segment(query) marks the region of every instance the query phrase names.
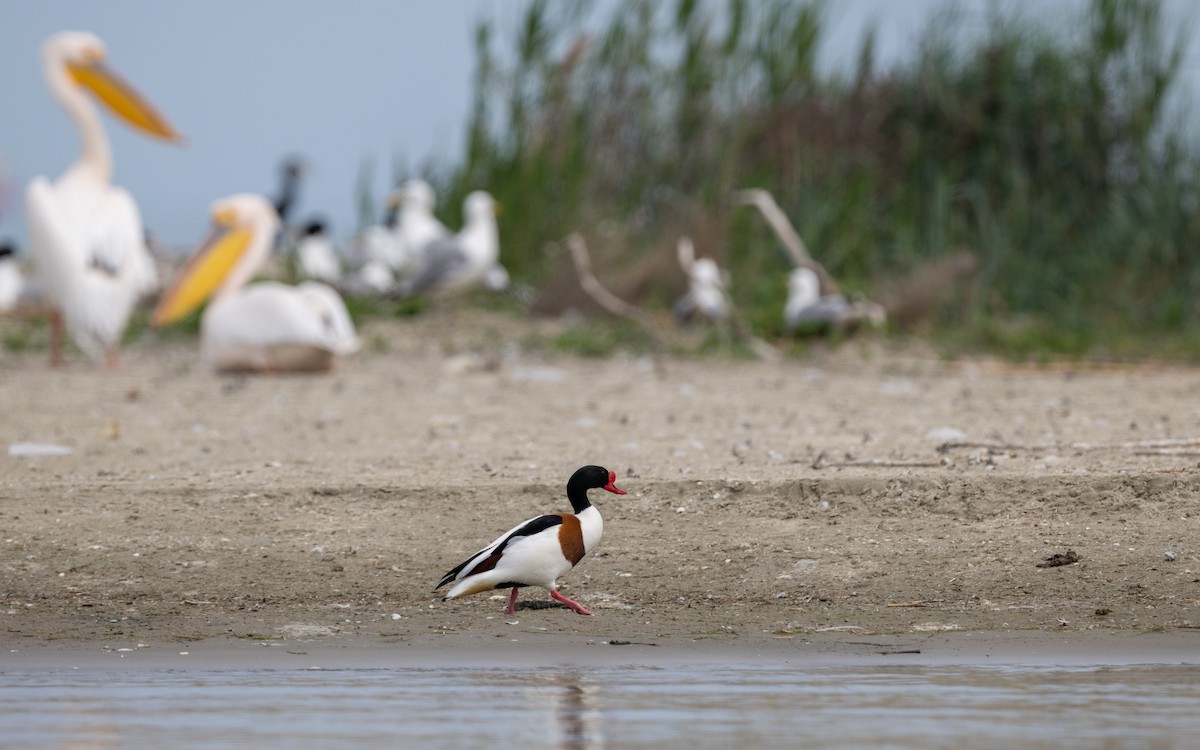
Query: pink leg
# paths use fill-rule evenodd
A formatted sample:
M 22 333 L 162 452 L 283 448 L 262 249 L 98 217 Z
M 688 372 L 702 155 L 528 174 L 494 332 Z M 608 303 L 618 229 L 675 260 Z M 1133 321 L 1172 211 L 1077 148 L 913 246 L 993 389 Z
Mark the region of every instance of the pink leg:
M 119 348 L 115 345 L 107 351 L 106 366 L 111 371 L 120 369 L 121 363 Z
M 515 606 L 519 590 L 518 587 L 513 587 L 509 599 L 508 605 L 505 611 L 505 615 L 513 615 L 515 611 Z
M 50 330 L 50 338 L 49 342 L 50 352 L 50 356 L 49 363 L 51 367 L 57 367 L 63 365 L 63 357 L 62 353 L 64 324 L 62 314 L 58 309 L 52 309 L 49 316 Z
M 595 613 L 587 609 L 580 604 L 568 598 L 555 590 L 551 590 L 551 596 L 556 600 L 566 605 L 578 614 L 582 615 L 591 616 L 595 615 Z

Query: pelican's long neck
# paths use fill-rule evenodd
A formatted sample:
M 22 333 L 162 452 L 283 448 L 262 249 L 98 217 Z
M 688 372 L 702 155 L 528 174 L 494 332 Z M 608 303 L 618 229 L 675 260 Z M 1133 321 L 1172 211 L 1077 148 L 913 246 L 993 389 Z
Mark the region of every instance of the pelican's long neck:
M 46 63 L 46 74 L 48 85 L 52 93 L 75 123 L 82 142 L 83 148 L 80 158 L 67 170 L 67 174 L 86 172 L 106 183 L 111 182 L 113 170 L 112 150 L 101 121 L 98 109 L 69 77 L 65 65 L 56 60 Z
M 250 281 L 258 270 L 265 264 L 269 257 L 273 240 L 279 226 L 278 219 L 263 217 L 254 221 L 251 227 L 252 234 L 250 242 L 239 261 L 217 288 L 214 294 L 214 299 L 234 293 Z

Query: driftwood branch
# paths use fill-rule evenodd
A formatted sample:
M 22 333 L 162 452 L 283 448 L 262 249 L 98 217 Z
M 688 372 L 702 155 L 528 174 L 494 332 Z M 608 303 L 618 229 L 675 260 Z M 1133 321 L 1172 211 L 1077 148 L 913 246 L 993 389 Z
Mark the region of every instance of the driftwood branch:
M 619 298 L 602 285 L 592 272 L 590 257 L 585 241 L 579 233 L 573 233 L 566 239 L 581 286 L 585 292 L 605 310 L 618 317 L 629 318 L 648 326 L 649 322 L 645 312 L 635 306 Z
M 811 256 L 806 245 L 770 192 L 757 188 L 737 191 L 734 195 L 734 199 L 738 204 L 753 205 L 758 209 L 783 245 L 797 267 L 809 268 L 817 274 L 820 280 L 822 294 L 840 294 L 840 287 L 826 269 Z
M 677 258 L 680 265 L 684 272 L 690 276 L 692 266 L 695 261 L 695 250 L 694 245 L 690 238 L 686 236 L 681 236 L 677 242 Z

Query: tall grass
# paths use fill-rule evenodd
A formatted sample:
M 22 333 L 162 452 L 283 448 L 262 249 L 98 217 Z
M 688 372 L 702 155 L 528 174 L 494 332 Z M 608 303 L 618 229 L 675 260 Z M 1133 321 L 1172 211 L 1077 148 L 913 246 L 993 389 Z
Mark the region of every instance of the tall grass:
M 635 262 L 672 246 L 677 233 L 692 233 L 702 252 L 717 256 L 733 272 L 733 295 L 760 333 L 775 334 L 788 261 L 757 217 L 728 203 L 731 191 L 752 185 L 772 190 L 816 255 L 847 288 L 873 293 L 920 265 L 964 245 L 978 254 L 980 267 L 967 315 L 945 321 L 976 341 L 1005 341 L 1006 331 L 1037 329 L 1062 333 L 1079 349 L 1152 330 L 1186 334 L 1199 330 L 1200 224 L 1196 178 L 1200 160 L 1187 118 L 1170 118 L 1164 104 L 1177 81 L 1185 31 L 1169 32 L 1153 0 L 1093 0 L 1080 17 L 1059 28 L 994 12 L 982 37 L 945 15 L 931 22 L 911 59 L 886 71 L 875 66 L 873 37 L 863 39 L 855 70 L 829 72 L 816 64 L 827 20 L 821 3 L 777 1 L 627 0 L 597 23 L 589 4 L 534 1 L 509 40 L 500 39 L 493 20 L 477 25 L 473 109 L 466 152 L 441 183 L 452 206 L 471 190 L 485 186 L 506 206 L 501 225 L 504 259 L 516 277 L 535 284 L 550 280 L 557 262 L 547 244 L 577 229 L 594 238 L 601 260 Z

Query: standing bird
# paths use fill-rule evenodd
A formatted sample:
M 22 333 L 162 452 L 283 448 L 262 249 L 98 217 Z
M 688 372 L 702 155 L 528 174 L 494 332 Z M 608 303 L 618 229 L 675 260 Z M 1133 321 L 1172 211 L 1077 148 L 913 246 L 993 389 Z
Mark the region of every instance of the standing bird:
M 15 247 L 7 240 L 0 243 L 0 313 L 8 312 L 17 306 L 25 290 L 26 284 L 19 269 L 15 255 Z
M 318 219 L 308 221 L 303 230 L 303 235 L 297 244 L 296 255 L 299 273 L 304 278 L 336 284 L 341 280 L 341 265 L 333 245 L 327 233 L 324 222 Z
M 687 275 L 689 284 L 687 293 L 676 302 L 672 309 L 676 318 L 683 322 L 688 322 L 698 315 L 711 322 L 719 323 L 727 321 L 730 317 L 729 306 L 726 299 L 724 277 L 721 270 L 713 260 L 705 258 L 696 259 L 694 246 L 689 237 L 681 237 L 677 244 L 677 256 L 681 267 Z
M 591 504 L 587 496 L 588 489 L 599 488 L 620 495 L 627 493 L 615 486 L 615 472 L 590 464 L 578 469 L 567 483 L 567 494 L 575 514 L 558 513 L 539 516 L 523 522 L 445 574 L 434 590 L 454 582 L 444 600 L 500 588 L 512 588 L 505 614 L 514 614 L 519 588 L 526 586 L 539 586 L 550 591 L 551 597 L 581 615 L 596 614 L 556 591 L 556 579 L 568 572 L 589 552 L 595 549 L 602 536 L 603 522 L 598 510 Z
M 179 320 L 212 296 L 201 320 L 201 356 L 216 370 L 260 372 L 289 371 L 323 371 L 331 368 L 336 357 L 357 351 L 359 343 L 342 299 L 332 288 L 320 282 L 306 282 L 294 287 L 269 280 L 245 286 L 268 258 L 279 221 L 272 205 L 260 195 L 240 194 L 216 201 L 210 210 L 215 230 L 187 262 L 180 277 L 162 297 L 150 323 L 158 328 Z
M 83 92 L 88 90 L 127 123 L 148 134 L 172 142 L 182 142 L 180 134 L 141 96 L 104 64 L 107 49 L 99 38 L 87 32 L 60 32 L 48 38 L 41 51 L 48 89 L 75 122 L 84 146 L 80 158 L 53 182 L 42 176 L 32 179 L 25 194 L 30 247 L 45 298 L 51 307 L 51 364 L 60 364 L 63 318 L 78 346 L 94 359 L 106 358 L 109 366 L 117 365 L 120 339 L 137 299 L 157 286 L 157 273 L 148 249 L 137 204 L 128 192 L 112 185 L 113 156 L 96 107 Z
M 464 204 L 465 222 L 461 231 L 456 235 L 435 240 L 425 245 L 421 251 L 416 272 L 399 285 L 392 295 L 403 298 L 422 293 L 450 292 L 466 289 L 482 283 L 489 272 L 499 261 L 499 239 L 496 218 L 496 204 L 491 195 L 483 191 L 474 191 L 467 196 Z
M 419 179 L 409 179 L 398 192 L 398 210 L 396 230 L 408 267 L 422 262 L 425 249 L 432 243 L 448 238 L 452 233 L 434 214 L 436 194 L 428 183 Z
M 279 190 L 272 202 L 280 221 L 282 225 L 286 226 L 291 218 L 290 214 L 298 200 L 300 188 L 306 169 L 305 161 L 297 156 L 292 156 L 285 159 L 280 166 L 280 183 Z

